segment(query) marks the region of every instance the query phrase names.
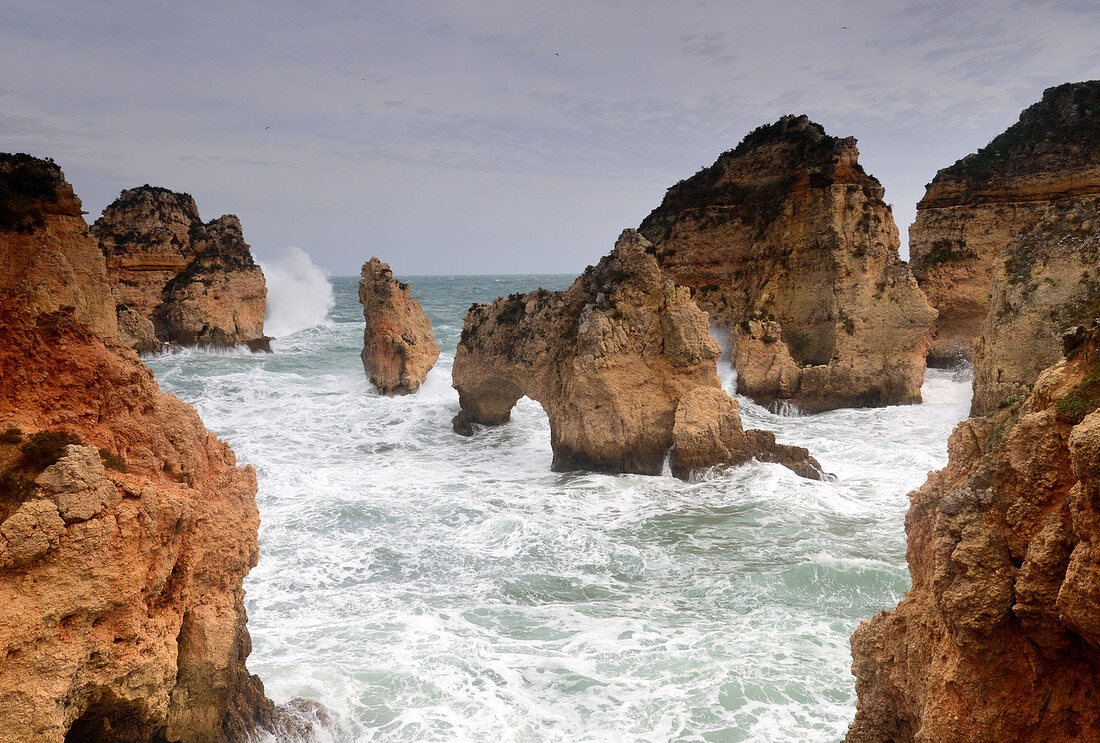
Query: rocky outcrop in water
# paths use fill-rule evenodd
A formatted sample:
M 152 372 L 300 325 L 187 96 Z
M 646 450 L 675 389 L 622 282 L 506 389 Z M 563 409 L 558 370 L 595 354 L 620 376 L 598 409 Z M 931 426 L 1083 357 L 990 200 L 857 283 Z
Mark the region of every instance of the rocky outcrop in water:
M 913 273 L 939 314 L 928 362 L 939 365 L 969 355 L 994 302 L 990 289 L 995 278 L 1005 279 L 1004 267 L 997 258 L 1009 246 L 1024 239 L 1025 233 L 1044 230 L 1043 223 L 1066 224 L 1065 212 L 1095 204 L 1100 197 L 1100 106 L 1100 81 L 1067 84 L 1045 90 L 1042 100 L 1022 112 L 1019 121 L 979 151 L 938 172 L 918 206 L 917 217 L 910 230 L 910 250 Z M 1045 354 L 1035 370 L 1044 368 L 1051 360 Z M 1075 280 L 1068 275 L 1060 278 L 1063 283 Z M 1057 239 L 1050 229 L 1046 237 Z
M 115 340 L 110 315 L 86 314 L 86 308 L 114 307 L 101 252 L 86 234 L 81 248 L 75 239 L 62 251 L 71 265 L 83 266 L 77 286 L 58 281 L 59 294 L 9 292 L 0 297 L 0 597 L 0 743 L 136 742 L 243 743 L 258 725 L 292 737 L 303 730 L 264 696 L 262 683 L 244 668 L 250 646 L 241 581 L 257 560 L 256 478 L 252 467 L 238 467 L 228 446 L 206 431 L 193 408 L 158 390 L 151 371 Z M 33 253 L 58 250 L 53 211 L 21 209 L 25 239 L 5 243 L 7 264 L 47 265 Z M 85 312 L 68 305 L 73 295 L 85 298 Z M 34 191 L 19 191 L 26 205 Z M 78 248 L 100 259 L 73 254 Z
M 890 207 L 883 202 L 883 187 L 859 165 L 855 139 L 833 138 L 804 116 L 790 116 L 756 130 L 709 167 L 670 188 L 661 205 L 645 219 L 638 230 L 654 244 L 652 250 L 665 274 L 690 289 L 696 302 L 733 337 L 733 362 L 738 374 L 738 391 L 761 403 L 788 401 L 807 411 L 919 402 L 930 325 L 935 317 L 898 252 L 899 238 Z
M 1100 700 L 1095 693 L 1100 678 L 1100 455 L 1100 334 L 1095 324 L 1067 335 L 1067 357 L 1041 373 L 1030 394 L 986 416 L 961 422 L 949 440 L 950 463 L 912 494 L 906 526 L 912 587 L 898 607 L 861 624 L 851 640 L 859 710 L 847 736 L 848 743 L 1014 741 L 1025 743 L 1094 740 L 1100 733 Z
M 361 355 L 366 373 L 379 392 L 386 395 L 398 395 L 411 394 L 418 389 L 439 357 L 440 349 L 434 338 L 431 323 L 418 301 L 412 298 L 408 285 L 394 279 L 389 265 L 373 257 L 362 268 L 359 295 L 365 317 L 364 348 Z
M 55 163 L 23 154 L 0 154 L 0 255 L 0 292 L 29 309 L 40 312 L 53 311 L 65 306 L 73 307 L 77 318 L 100 334 L 112 337 L 118 332 L 115 309 L 106 278 L 103 257 L 83 218 L 82 204 Z
M 267 290 L 261 268 L 254 262 L 238 219 L 230 214 L 203 224 L 192 196 L 146 185 L 124 191 L 91 227 L 107 260 L 107 269 L 118 304 L 121 341 L 138 350 L 151 350 L 165 343 L 222 347 L 245 344 L 254 350 L 270 350 L 269 340 L 262 332 Z
M 663 277 L 645 239 L 632 229 L 623 232 L 613 251 L 561 293 L 540 290 L 498 299 L 491 305 L 473 305 L 467 315 L 452 371 L 462 410 L 454 421 L 457 432 L 472 433 L 472 423 L 494 425 L 506 422 L 515 403 L 525 395 L 539 402 L 549 416 L 554 471 L 582 470 L 659 474 L 671 447 L 674 474 L 683 477 L 715 465 L 728 465 L 771 456 L 763 438 L 745 436 L 735 403 L 720 388 L 716 364 L 720 346 L 708 335 L 707 317 L 691 300 L 688 291 Z M 806 456 L 800 461 L 817 465 Z

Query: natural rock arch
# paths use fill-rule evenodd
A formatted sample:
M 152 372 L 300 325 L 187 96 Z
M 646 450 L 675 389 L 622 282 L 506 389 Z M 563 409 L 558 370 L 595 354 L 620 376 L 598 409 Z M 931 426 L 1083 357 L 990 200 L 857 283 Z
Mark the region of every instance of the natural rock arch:
M 539 402 L 549 417 L 554 471 L 582 470 L 659 474 L 671 449 L 673 471 L 682 476 L 713 465 L 742 463 L 755 456 L 781 458 L 772 438 L 772 454 L 765 453 L 764 439 L 744 437 L 735 403 L 721 390 L 715 365 L 721 348 L 708 334 L 707 317 L 691 300 L 689 292 L 663 276 L 643 236 L 626 229 L 609 255 L 587 270 L 564 293 L 539 290 L 498 299 L 491 305 L 473 305 L 466 317 L 453 368 L 453 386 L 458 390 L 461 410 L 454 422 L 456 431 L 470 435 L 473 423 L 496 425 L 506 422 L 516 402 L 525 395 Z M 725 427 L 681 439 L 683 444 L 674 449 L 677 412 L 681 405 L 695 405 L 702 399 L 690 393 L 706 388 L 728 401 Z M 707 443 L 711 455 L 701 459 L 685 450 Z M 806 450 L 789 447 L 787 459 L 808 461 Z M 734 431 L 741 436 L 734 442 L 725 433 Z M 677 468 L 678 458 L 693 464 Z

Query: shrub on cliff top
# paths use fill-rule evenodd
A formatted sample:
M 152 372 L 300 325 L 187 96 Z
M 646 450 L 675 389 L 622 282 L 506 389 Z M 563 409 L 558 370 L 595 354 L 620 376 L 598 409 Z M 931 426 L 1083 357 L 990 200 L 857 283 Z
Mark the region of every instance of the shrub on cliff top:
M 80 437 L 64 431 L 41 431 L 31 435 L 21 447 L 21 465 L 31 469 L 44 469 L 57 462 L 64 454 L 65 447 L 72 444 L 82 444 Z
M 60 169 L 51 159 L 41 159 L 22 153 L 16 154 L 0 153 L 0 231 L 29 232 L 42 228 L 45 223 L 43 206 L 57 202 L 58 185 L 63 181 Z

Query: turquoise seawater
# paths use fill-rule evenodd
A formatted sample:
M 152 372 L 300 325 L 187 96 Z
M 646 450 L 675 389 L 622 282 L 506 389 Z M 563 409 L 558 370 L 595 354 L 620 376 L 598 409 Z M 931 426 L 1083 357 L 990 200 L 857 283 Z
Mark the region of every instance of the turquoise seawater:
M 359 359 L 364 324 L 353 277 L 295 283 L 292 275 L 273 289 L 269 301 L 281 332 L 273 355 L 192 350 L 147 359 L 163 389 L 195 405 L 207 425 L 258 471 L 261 559 L 246 581 L 249 627 L 255 647 L 248 663 L 277 702 L 299 697 L 320 701 L 336 714 L 341 728 L 320 738 L 343 741 L 715 741 L 839 741 L 855 711 L 848 638 L 860 621 L 896 604 L 909 585 L 903 527 L 908 492 L 946 461 L 946 436 L 969 407 L 970 387 L 942 371 L 928 372 L 922 405 L 781 418 L 742 398 L 744 424 L 774 430 L 780 441 L 807 446 L 837 480 L 811 483 L 776 465 L 753 464 L 692 483 L 661 477 L 552 473 L 547 417 L 535 402 L 522 399 L 508 424 L 464 438 L 452 433 L 449 420 L 459 410 L 449 373 L 464 314 L 471 303 L 538 287 L 565 288 L 571 276 L 409 277 L 432 322 L 444 354 L 416 396 L 380 397 L 368 384 Z M 722 379 L 731 392 L 735 377 L 726 365 Z

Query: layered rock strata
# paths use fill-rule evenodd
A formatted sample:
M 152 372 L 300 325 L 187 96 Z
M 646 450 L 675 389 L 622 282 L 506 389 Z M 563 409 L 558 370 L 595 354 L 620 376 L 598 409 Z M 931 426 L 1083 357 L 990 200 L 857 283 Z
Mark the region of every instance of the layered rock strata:
M 909 564 L 914 584 L 898 607 L 861 624 L 851 640 L 859 710 L 847 736 L 848 743 L 1009 741 L 1042 743 L 1093 740 L 1100 736 L 1100 698 L 1094 693 L 1100 680 L 1100 446 L 1100 336 L 1095 326 L 1069 335 L 1069 356 L 1043 372 L 1028 398 L 990 415 L 961 422 L 949 440 L 950 463 L 911 495 L 912 504 L 906 519 Z
M 264 696 L 262 683 L 244 668 L 250 649 L 241 581 L 257 560 L 256 477 L 251 467 L 238 467 L 230 448 L 207 431 L 192 408 L 158 389 L 151 371 L 115 339 L 109 320 L 98 327 L 82 322 L 80 309 L 43 310 L 68 301 L 72 294 L 63 282 L 61 297 L 7 293 L 0 297 L 0 597 L 0 743 L 119 742 L 243 743 L 260 726 L 292 739 L 303 731 Z M 70 264 L 86 267 L 79 284 L 89 307 L 114 306 L 101 254 L 95 242 L 87 238 L 65 255 Z M 33 253 L 55 250 L 57 233 L 51 222 L 52 198 L 22 192 L 28 207 L 44 216 L 26 225 L 19 256 L 7 251 L 6 260 L 42 265 Z
M 55 163 L 23 154 L 0 154 L 0 275 L 0 292 L 33 311 L 53 311 L 65 306 L 73 307 L 77 318 L 101 335 L 112 337 L 118 332 L 114 302 L 111 297 L 102 256 L 84 220 L 81 203 Z
M 222 347 L 244 343 L 254 350 L 271 350 L 262 329 L 266 301 L 266 285 L 262 271 L 252 258 L 238 219 L 230 214 L 203 224 L 192 196 L 146 185 L 124 191 L 92 226 L 103 253 L 118 306 L 121 340 L 137 350 L 152 350 L 165 343 Z
M 1057 204 L 1034 226 L 1011 239 L 992 263 L 992 297 L 990 309 L 982 325 L 982 333 L 973 346 L 974 390 L 971 415 L 983 415 L 1024 400 L 1043 369 L 1058 362 L 1063 356 L 1062 335 L 1071 328 L 1087 322 L 1100 314 L 1100 197 L 1065 200 Z
M 652 250 L 664 272 L 680 285 L 691 288 L 694 300 L 733 337 L 732 359 L 738 374 L 738 391 L 763 404 L 790 401 L 809 413 L 841 407 L 860 407 L 919 402 L 930 326 L 935 316 L 898 253 L 899 238 L 890 207 L 883 201 L 884 188 L 859 165 L 855 138 L 834 138 L 804 116 L 788 116 L 756 130 L 709 167 L 670 188 L 661 205 L 642 222 L 639 231 L 654 244 Z
M 539 290 L 496 300 L 492 305 L 474 305 L 467 314 L 452 370 L 462 409 L 454 421 L 457 432 L 471 434 L 473 423 L 494 425 L 506 422 L 515 403 L 525 395 L 541 403 L 550 420 L 553 469 L 659 474 L 670 449 L 673 472 L 682 478 L 710 467 L 737 464 L 756 458 L 774 460 L 820 477 L 820 468 L 804 449 L 778 446 L 762 432 L 743 432 L 736 404 L 720 388 L 716 364 L 720 346 L 709 336 L 706 315 L 693 304 L 688 291 L 663 276 L 646 240 L 633 230 L 623 232 L 613 251 L 561 293 Z
M 418 389 L 438 358 L 441 350 L 435 340 L 430 321 L 417 300 L 411 297 L 409 285 L 395 280 L 389 265 L 373 257 L 362 268 L 359 295 L 365 317 L 364 346 L 361 356 L 366 374 L 381 394 L 389 395 L 411 394 Z
M 943 366 L 962 356 L 969 357 L 992 305 L 991 287 L 999 254 L 1019 236 L 1045 222 L 1062 220 L 1060 213 L 1100 199 L 1100 80 L 1063 85 L 1045 90 L 1042 100 L 1022 112 L 1019 121 L 977 152 L 938 172 L 917 208 L 917 217 L 910 229 L 910 255 L 914 275 L 938 312 L 928 363 Z

